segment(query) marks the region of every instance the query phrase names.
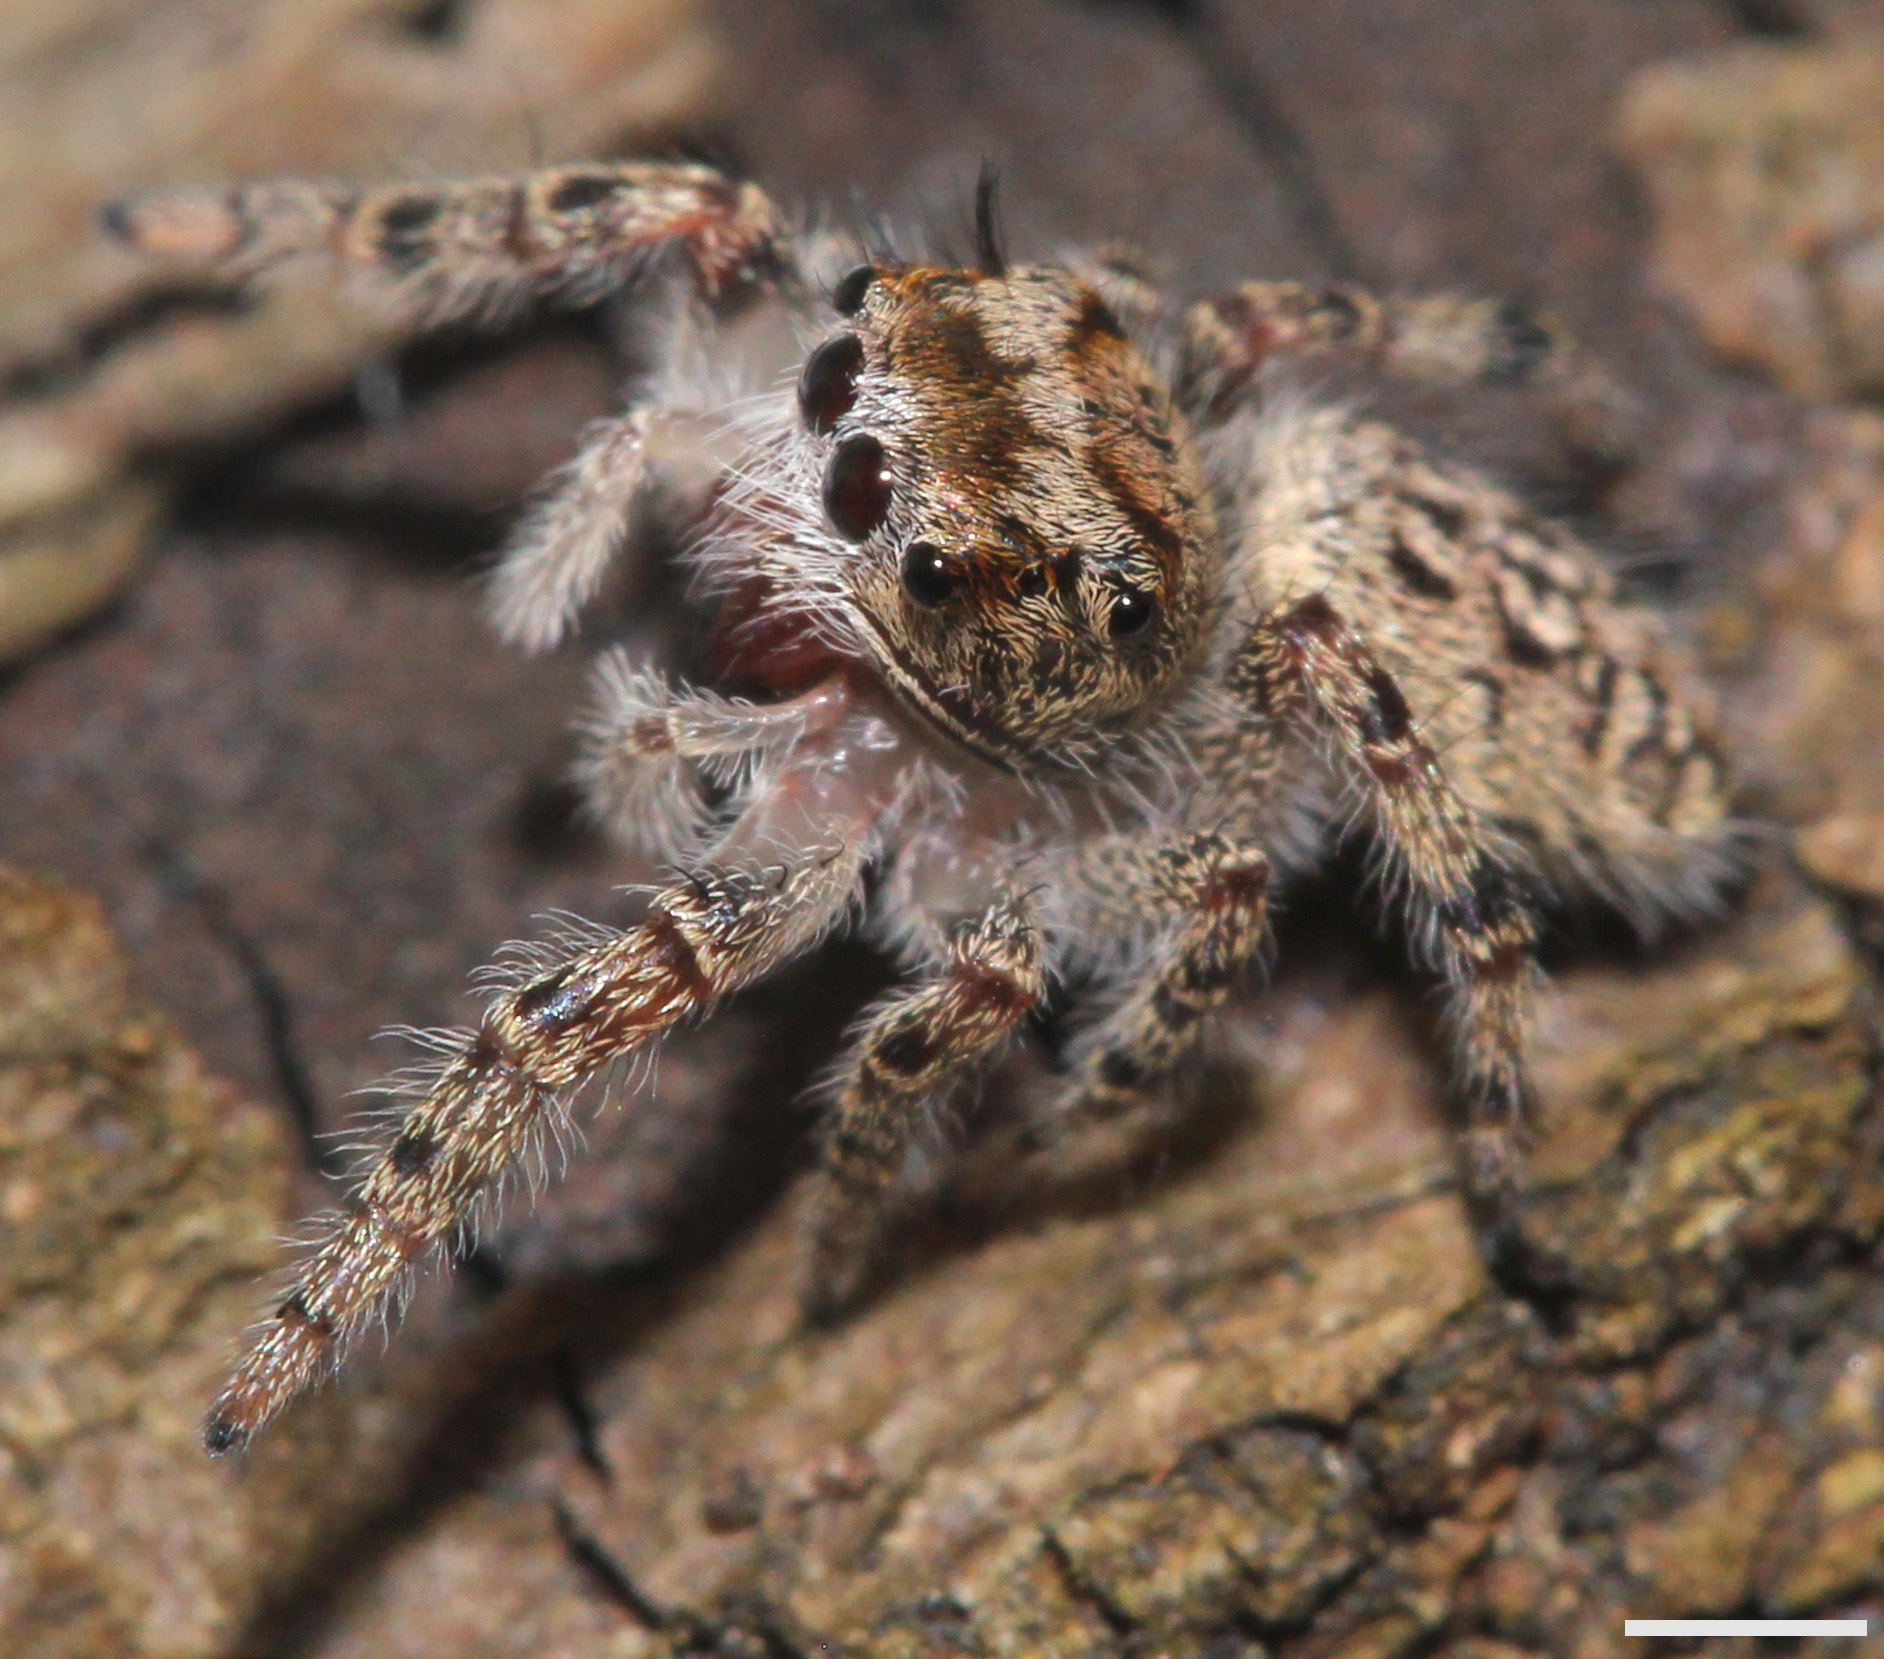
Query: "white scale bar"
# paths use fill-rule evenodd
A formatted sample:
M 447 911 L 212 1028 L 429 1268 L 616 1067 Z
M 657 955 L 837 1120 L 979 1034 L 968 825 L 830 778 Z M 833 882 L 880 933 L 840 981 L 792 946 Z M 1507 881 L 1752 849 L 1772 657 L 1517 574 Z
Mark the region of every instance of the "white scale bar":
M 1782 1637 L 1866 1637 L 1868 1633 L 1868 1620 L 1860 1619 L 1626 1619 L 1625 1635 L 1631 1637 L 1696 1637 L 1719 1636 Z

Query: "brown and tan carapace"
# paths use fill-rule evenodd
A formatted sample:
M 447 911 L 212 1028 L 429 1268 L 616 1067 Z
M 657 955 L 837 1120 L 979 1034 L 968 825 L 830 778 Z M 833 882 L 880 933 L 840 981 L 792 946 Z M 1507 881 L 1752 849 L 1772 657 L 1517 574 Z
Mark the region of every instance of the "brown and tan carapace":
M 1465 1173 L 1497 1265 L 1519 1276 L 1548 1270 L 1525 1243 L 1512 1141 L 1529 1104 L 1524 1031 L 1538 906 L 1553 896 L 1593 892 L 1642 924 L 1707 907 L 1737 860 L 1705 699 L 1654 617 L 1621 604 L 1604 566 L 1567 530 L 1381 423 L 1269 393 L 1272 364 L 1305 351 L 1346 351 L 1390 374 L 1537 387 L 1586 449 L 1613 447 L 1608 385 L 1549 324 L 1505 305 L 1254 282 L 1174 312 L 1139 274 L 1100 261 L 1009 267 L 982 193 L 973 266 L 888 258 L 825 236 L 795 242 L 761 191 L 698 166 L 617 165 L 363 194 L 291 182 L 142 198 L 112 208 L 107 227 L 153 254 L 252 279 L 293 258 L 326 257 L 415 326 L 603 295 L 633 280 L 692 295 L 668 307 L 667 369 L 643 403 L 601 426 L 520 529 L 491 589 L 499 632 L 539 650 L 563 638 L 653 494 L 688 520 L 720 687 L 678 687 L 654 662 L 604 655 L 580 775 L 598 817 L 679 870 L 632 928 L 575 930 L 520 951 L 477 1026 L 431 1037 L 432 1061 L 378 1140 L 351 1210 L 329 1226 L 208 1416 L 210 1450 L 237 1447 L 395 1302 L 417 1256 L 456 1245 L 589 1079 L 842 925 L 861 920 L 915 976 L 865 1016 L 833 1089 L 805 1300 L 826 1316 L 853 1297 L 911 1146 L 936 1102 L 1017 1041 L 1053 986 L 1084 988 L 1055 1093 L 1033 1104 L 1036 1148 L 1104 1117 L 1159 1131 L 1186 1056 L 1263 946 L 1270 893 L 1354 825 L 1370 834 L 1412 939 L 1447 982 L 1469 1129 Z

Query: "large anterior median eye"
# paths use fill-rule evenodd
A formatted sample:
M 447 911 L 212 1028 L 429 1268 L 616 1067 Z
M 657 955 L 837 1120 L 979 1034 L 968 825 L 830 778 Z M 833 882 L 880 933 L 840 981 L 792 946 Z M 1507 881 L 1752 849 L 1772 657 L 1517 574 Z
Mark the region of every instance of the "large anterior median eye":
M 798 398 L 805 422 L 812 431 L 827 435 L 855 403 L 857 376 L 863 366 L 864 350 L 857 335 L 847 334 L 835 337 L 818 347 L 806 362 L 799 381 Z
M 826 513 L 835 529 L 849 541 L 863 541 L 883 524 L 891 502 L 892 482 L 888 461 L 880 442 L 865 433 L 844 438 L 831 459 L 824 482 L 823 499 Z

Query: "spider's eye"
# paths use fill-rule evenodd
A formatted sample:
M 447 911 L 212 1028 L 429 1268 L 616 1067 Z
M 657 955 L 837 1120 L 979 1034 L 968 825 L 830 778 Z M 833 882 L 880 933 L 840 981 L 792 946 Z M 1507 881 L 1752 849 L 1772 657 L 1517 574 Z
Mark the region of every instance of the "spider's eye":
M 1107 624 L 1109 634 L 1116 639 L 1128 639 L 1141 635 L 1149 626 L 1155 616 L 1156 606 L 1155 598 L 1150 594 L 1132 587 L 1121 587 L 1115 591 Z
M 875 269 L 865 263 L 854 268 L 838 281 L 830 296 L 833 307 L 841 316 L 854 316 L 861 308 L 866 292 L 875 278 Z
M 860 543 L 882 525 L 889 510 L 893 481 L 886 454 L 878 440 L 864 433 L 844 438 L 833 456 L 824 479 L 823 498 L 826 513 L 835 529 L 848 540 Z
M 909 546 L 902 561 L 901 578 L 905 591 L 913 603 L 925 609 L 941 606 L 954 596 L 960 586 L 960 576 L 956 567 L 933 542 L 918 541 Z
M 864 354 L 862 343 L 856 335 L 844 334 L 825 342 L 817 348 L 806 362 L 799 381 L 798 398 L 805 422 L 813 432 L 828 434 L 855 403 L 856 379 L 862 367 Z

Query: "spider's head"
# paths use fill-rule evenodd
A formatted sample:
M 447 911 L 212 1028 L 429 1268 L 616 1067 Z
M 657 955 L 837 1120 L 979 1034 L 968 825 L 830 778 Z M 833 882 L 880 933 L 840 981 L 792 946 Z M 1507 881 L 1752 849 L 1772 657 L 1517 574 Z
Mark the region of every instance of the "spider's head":
M 1096 292 L 1069 273 L 1044 267 L 989 273 L 934 267 L 859 268 L 832 295 L 841 325 L 810 354 L 799 384 L 800 415 L 821 469 L 821 533 L 851 634 L 894 693 L 962 744 L 1016 771 L 1095 751 L 1156 705 L 1196 658 L 1214 585 L 1215 533 L 1204 477 L 1167 391 Z

